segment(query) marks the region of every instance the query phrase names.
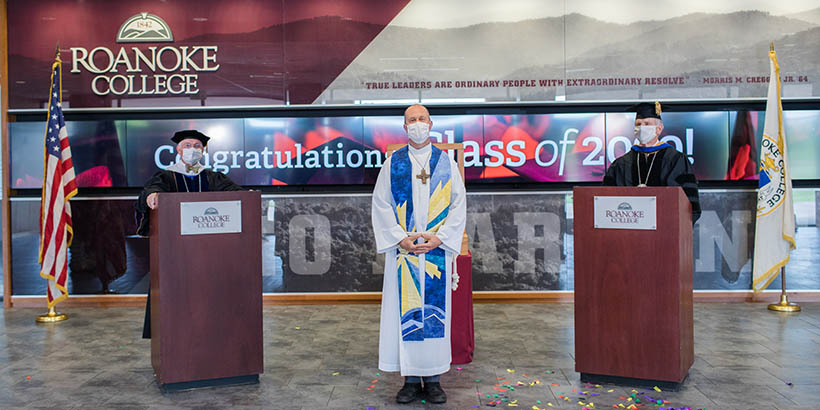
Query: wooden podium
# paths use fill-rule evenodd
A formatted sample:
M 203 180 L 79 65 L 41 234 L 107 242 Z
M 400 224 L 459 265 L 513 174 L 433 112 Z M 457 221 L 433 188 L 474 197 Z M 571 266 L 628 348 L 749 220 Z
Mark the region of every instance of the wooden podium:
M 229 192 L 179 193 L 163 193 L 158 196 L 158 209 L 151 211 L 150 262 L 150 292 L 152 332 L 151 347 L 152 364 L 159 384 L 165 390 L 176 390 L 216 385 L 258 383 L 258 375 L 263 372 L 261 229 L 261 196 L 259 191 L 234 191 Z M 224 233 L 190 233 L 192 229 L 220 230 L 220 223 L 231 222 L 242 232 Z M 189 211 L 203 208 L 204 212 Z M 242 222 L 237 221 L 237 212 Z M 193 221 L 200 221 L 192 227 Z
M 576 368 L 584 382 L 629 384 L 677 389 L 686 377 L 694 359 L 692 286 L 693 260 L 691 206 L 680 187 L 580 187 L 573 190 L 575 285 L 575 342 Z M 607 222 L 633 222 L 614 217 L 628 215 L 631 197 L 655 197 L 643 200 L 656 203 L 656 229 L 621 229 L 601 228 L 601 221 L 608 215 L 612 217 Z M 608 214 L 601 211 L 611 209 L 602 204 L 612 202 L 613 197 L 629 197 Z M 596 220 L 596 202 L 599 208 Z

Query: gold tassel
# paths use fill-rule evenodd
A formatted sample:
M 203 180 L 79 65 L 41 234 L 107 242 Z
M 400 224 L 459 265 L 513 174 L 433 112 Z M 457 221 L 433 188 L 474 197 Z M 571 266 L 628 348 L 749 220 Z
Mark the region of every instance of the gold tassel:
M 660 102 L 656 101 L 655 104 L 655 111 L 657 115 L 660 115 L 662 111 Z

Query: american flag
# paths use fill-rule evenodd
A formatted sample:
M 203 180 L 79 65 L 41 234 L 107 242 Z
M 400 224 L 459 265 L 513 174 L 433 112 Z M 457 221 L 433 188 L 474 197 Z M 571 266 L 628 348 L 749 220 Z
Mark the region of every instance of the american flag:
M 40 246 L 39 261 L 41 265 L 41 276 L 48 280 L 48 308 L 68 297 L 67 284 L 67 249 L 71 242 L 73 235 L 71 213 L 69 199 L 77 194 L 77 188 L 71 153 L 61 105 L 61 64 L 59 55 L 52 67 L 50 97 L 47 126 L 45 134 L 44 155 L 44 179 L 42 191 L 40 229 Z

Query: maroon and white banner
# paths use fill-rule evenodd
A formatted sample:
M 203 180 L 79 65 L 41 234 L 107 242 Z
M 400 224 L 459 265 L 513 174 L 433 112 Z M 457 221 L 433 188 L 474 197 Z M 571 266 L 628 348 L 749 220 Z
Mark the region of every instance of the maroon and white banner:
M 737 98 L 765 96 L 768 80 L 767 53 L 771 41 L 779 51 L 784 98 L 820 96 L 820 58 L 815 51 L 820 39 L 820 11 L 816 1 L 762 2 L 741 0 L 672 2 L 633 0 L 603 3 L 598 0 L 518 0 L 512 3 L 495 0 L 287 0 L 280 2 L 245 0 L 226 2 L 203 0 L 114 2 L 110 1 L 14 0 L 8 1 L 10 90 L 10 108 L 43 108 L 47 92 L 43 86 L 57 43 L 65 60 L 64 100 L 68 107 L 189 106 L 236 106 L 294 104 L 352 104 L 371 103 L 532 101 Z
M 410 0 L 361 1 L 357 0 L 289 0 L 272 2 L 263 0 L 187 0 L 163 2 L 144 0 L 122 2 L 103 0 L 68 1 L 60 0 L 27 1 L 10 0 L 8 6 L 10 92 L 10 108 L 42 108 L 48 96 L 48 70 L 58 44 L 65 66 L 63 100 L 66 107 L 189 106 L 229 106 L 312 103 Z

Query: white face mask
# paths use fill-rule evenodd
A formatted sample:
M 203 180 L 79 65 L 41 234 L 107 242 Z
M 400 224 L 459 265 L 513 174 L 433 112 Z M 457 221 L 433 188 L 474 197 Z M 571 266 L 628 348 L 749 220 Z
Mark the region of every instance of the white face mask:
M 634 131 L 635 135 L 639 140 L 641 144 L 646 144 L 652 141 L 656 136 L 657 130 L 657 126 L 653 125 L 644 125 L 637 127 L 635 127 Z
M 417 144 L 421 144 L 427 141 L 429 137 L 429 124 L 425 122 L 417 121 L 417 122 L 407 125 L 407 134 L 411 141 Z
M 182 151 L 182 160 L 189 165 L 193 165 L 199 162 L 203 155 L 202 149 L 192 148 L 184 148 Z

